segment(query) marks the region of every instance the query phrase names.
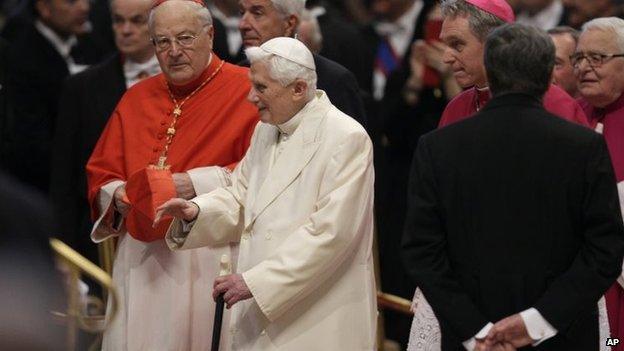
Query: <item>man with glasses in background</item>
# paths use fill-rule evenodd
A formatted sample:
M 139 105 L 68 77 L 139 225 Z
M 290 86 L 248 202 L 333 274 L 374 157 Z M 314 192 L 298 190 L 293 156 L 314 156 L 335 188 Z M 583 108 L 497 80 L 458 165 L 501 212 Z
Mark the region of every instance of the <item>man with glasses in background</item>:
M 622 73 L 624 69 L 624 20 L 616 17 L 607 17 L 595 19 L 586 23 L 582 28 L 582 32 L 575 52 L 571 57 L 571 61 L 575 69 L 581 100 L 581 105 L 587 114 L 591 127 L 603 134 L 607 144 L 618 184 L 618 190 L 621 208 L 623 204 L 624 194 L 624 79 Z M 624 281 L 621 276 L 618 280 L 605 294 L 610 336 L 614 338 L 624 338 L 624 291 L 623 287 Z M 615 346 L 611 351 L 619 351 L 624 350 L 623 346 Z
M 173 254 L 162 239 L 168 223 L 153 229 L 148 214 L 151 205 L 143 202 L 156 201 L 160 193 L 173 197 L 189 198 L 229 184 L 229 171 L 244 155 L 258 119 L 256 108 L 245 100 L 250 88 L 247 69 L 226 63 L 212 52 L 213 30 L 210 14 L 200 1 L 170 0 L 157 2 L 152 9 L 148 20 L 149 32 L 163 73 L 139 82 L 127 91 L 115 109 L 87 164 L 88 195 L 95 223 L 91 236 L 96 243 L 112 236 L 119 236 L 112 277 L 117 287 L 121 304 L 116 319 L 104 335 L 103 350 L 206 350 L 210 348 L 214 306 L 210 295 L 222 255 L 232 255 L 228 244 L 213 248 L 203 248 Z M 150 175 L 158 174 L 160 183 L 154 183 Z

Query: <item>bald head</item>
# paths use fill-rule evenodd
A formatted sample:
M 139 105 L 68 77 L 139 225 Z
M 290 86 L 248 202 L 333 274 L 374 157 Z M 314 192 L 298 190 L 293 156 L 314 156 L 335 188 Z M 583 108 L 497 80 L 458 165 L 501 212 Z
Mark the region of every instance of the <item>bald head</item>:
M 200 25 L 212 26 L 212 19 L 209 10 L 205 7 L 194 1 L 188 0 L 165 0 L 152 9 L 149 14 L 148 26 L 149 26 L 150 33 L 153 33 L 155 17 L 157 13 L 164 13 L 174 11 L 182 17 L 181 19 L 186 22 L 191 21 L 195 21 Z

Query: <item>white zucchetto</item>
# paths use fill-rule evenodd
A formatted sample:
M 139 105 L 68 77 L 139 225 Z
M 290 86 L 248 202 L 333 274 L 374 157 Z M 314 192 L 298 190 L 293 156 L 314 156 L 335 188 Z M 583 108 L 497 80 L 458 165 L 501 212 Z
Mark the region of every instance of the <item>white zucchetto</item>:
M 307 68 L 315 71 L 315 65 L 312 53 L 309 50 L 300 40 L 287 37 L 276 37 L 266 42 L 259 47 L 266 52 L 283 58 Z

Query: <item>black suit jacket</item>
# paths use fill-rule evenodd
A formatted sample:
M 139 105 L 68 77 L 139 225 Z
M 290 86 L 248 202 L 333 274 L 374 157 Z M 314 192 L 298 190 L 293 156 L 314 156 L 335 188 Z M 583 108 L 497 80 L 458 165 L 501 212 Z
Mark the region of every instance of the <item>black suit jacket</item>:
M 50 186 L 50 196 L 57 210 L 61 227 L 60 238 L 94 262 L 98 259 L 96 247 L 89 238 L 92 223 L 90 219 L 85 168 L 88 159 L 104 127 L 117 104 L 126 90 L 126 83 L 119 54 L 115 54 L 103 62 L 67 79 L 61 96 L 57 121 L 57 130 L 55 134 L 52 152 L 52 162 Z
M 7 142 L 7 169 L 21 180 L 35 186 L 44 192 L 48 190 L 51 139 L 55 128 L 55 121 L 60 93 L 64 79 L 69 75 L 67 64 L 51 43 L 41 35 L 32 23 L 22 26 L 22 30 L 9 47 L 8 62 L 10 69 L 8 80 L 9 98 L 13 106 L 14 113 L 6 124 L 8 134 L 10 138 Z M 73 60 L 80 64 L 94 64 L 100 60 L 102 51 L 87 37 L 82 37 L 72 52 Z
M 423 291 L 440 322 L 443 350 L 459 350 L 462 342 L 472 337 L 489 322 L 494 322 L 534 306 L 548 322 L 558 330 L 558 334 L 536 347 L 542 350 L 594 350 L 598 347 L 597 301 L 620 273 L 624 246 L 624 232 L 615 180 L 606 145 L 601 135 L 558 118 L 544 110 L 539 100 L 519 93 L 495 97 L 480 113 L 471 118 L 423 136 L 416 151 L 411 176 L 408 212 L 403 243 L 403 256 L 406 267 Z
M 364 106 L 357 82 L 353 74 L 341 65 L 335 62 L 316 54 L 313 54 L 317 76 L 317 88 L 325 91 L 330 100 L 337 108 L 357 121 L 366 128 L 367 122 Z M 249 62 L 246 58 L 244 61 L 238 63 L 242 66 L 249 66 Z

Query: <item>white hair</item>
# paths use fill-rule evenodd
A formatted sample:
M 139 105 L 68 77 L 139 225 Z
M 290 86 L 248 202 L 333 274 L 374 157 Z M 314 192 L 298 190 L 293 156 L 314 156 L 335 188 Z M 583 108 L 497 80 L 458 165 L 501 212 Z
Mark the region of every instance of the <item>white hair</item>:
M 258 62 L 262 62 L 266 63 L 269 71 L 269 76 L 273 79 L 278 81 L 284 88 L 298 79 L 304 81 L 307 85 L 307 89 L 306 96 L 310 99 L 314 96 L 316 89 L 317 76 L 316 71 L 298 64 L 282 57 L 269 53 L 258 47 L 250 47 L 245 50 L 245 54 L 251 64 Z
M 582 27 L 582 34 L 589 30 L 594 30 L 609 31 L 615 34 L 615 39 L 620 51 L 624 51 L 624 20 L 617 17 L 604 17 L 591 20 L 585 23 Z
M 274 6 L 279 12 L 285 16 L 295 15 L 299 18 L 301 18 L 303 11 L 305 7 L 306 0 L 271 0 Z
M 176 1 L 188 11 L 194 13 L 196 18 L 200 25 L 205 26 L 212 26 L 212 19 L 210 11 L 204 6 L 194 1 L 188 0 L 166 0 L 166 2 L 172 1 Z M 148 26 L 150 33 L 153 33 L 154 15 L 155 11 L 161 6 L 159 6 L 152 8 L 149 13 L 148 22 Z M 178 11 L 183 11 L 182 7 L 175 10 Z
M 301 22 L 310 22 L 312 29 L 312 38 L 311 36 L 312 43 L 319 46 L 322 45 L 323 38 L 317 18 L 318 17 L 311 12 L 305 8 L 302 12 Z

